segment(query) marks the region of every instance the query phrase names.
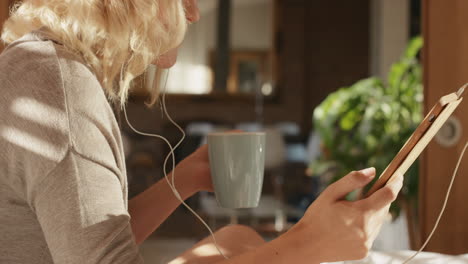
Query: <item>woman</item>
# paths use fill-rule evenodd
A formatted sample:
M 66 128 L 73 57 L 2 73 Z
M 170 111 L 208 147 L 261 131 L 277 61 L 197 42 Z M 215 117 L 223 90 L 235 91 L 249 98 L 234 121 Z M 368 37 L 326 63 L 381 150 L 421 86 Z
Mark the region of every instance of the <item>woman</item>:
M 0 256 L 0 263 L 141 263 L 137 245 L 144 241 L 180 204 L 164 180 L 155 184 L 142 194 L 127 202 L 127 186 L 122 144 L 118 125 L 111 109 L 111 104 L 125 105 L 131 81 L 153 63 L 162 68 L 169 68 L 176 62 L 178 46 L 182 41 L 188 23 L 194 23 L 200 18 L 196 0 L 27 0 L 16 9 L 4 26 L 2 37 L 8 45 L 0 57 L 0 118 Z M 356 202 L 342 201 L 346 194 L 367 184 L 375 175 L 374 168 L 351 173 L 325 190 L 300 221 L 290 231 L 267 244 L 251 229 L 241 226 L 226 227 L 216 233 L 219 243 L 229 257 L 229 262 L 215 253 L 204 257 L 196 250 L 198 246 L 211 243 L 208 237 L 177 259 L 177 263 L 313 263 L 364 258 L 374 240 L 391 203 L 402 186 L 402 175 L 370 197 Z M 177 179 L 179 191 L 184 199 L 202 190 L 212 190 L 206 147 L 202 147 L 178 165 Z M 152 104 L 156 100 L 158 90 L 152 92 Z

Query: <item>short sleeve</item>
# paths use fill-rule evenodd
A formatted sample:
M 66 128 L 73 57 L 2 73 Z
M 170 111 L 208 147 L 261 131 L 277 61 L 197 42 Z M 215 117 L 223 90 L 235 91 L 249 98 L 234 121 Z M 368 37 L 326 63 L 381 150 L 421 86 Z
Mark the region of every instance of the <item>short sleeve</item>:
M 37 186 L 31 201 L 50 251 L 55 263 L 79 264 L 110 263 L 116 264 L 121 263 L 143 263 L 133 236 L 130 223 L 130 217 L 124 205 L 124 199 L 119 178 L 113 171 L 100 164 L 78 153 L 71 147 L 65 157 L 49 175 Z

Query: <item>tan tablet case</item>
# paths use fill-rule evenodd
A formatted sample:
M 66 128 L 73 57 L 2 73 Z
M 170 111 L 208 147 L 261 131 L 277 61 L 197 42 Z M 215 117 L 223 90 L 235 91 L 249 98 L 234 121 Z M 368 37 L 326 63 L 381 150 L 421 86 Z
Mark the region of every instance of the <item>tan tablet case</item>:
M 462 95 L 468 86 L 468 84 L 466 84 L 455 93 L 452 93 L 442 97 L 431 110 L 395 157 L 372 187 L 365 195 L 369 196 L 382 187 L 395 175 L 405 173 L 419 156 L 446 121 L 456 109 L 463 99 Z

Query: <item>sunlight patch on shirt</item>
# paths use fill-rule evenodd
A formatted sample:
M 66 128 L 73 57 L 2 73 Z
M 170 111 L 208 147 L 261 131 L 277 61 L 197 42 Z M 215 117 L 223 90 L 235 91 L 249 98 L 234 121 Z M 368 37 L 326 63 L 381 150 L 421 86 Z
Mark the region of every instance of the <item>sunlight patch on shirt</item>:
M 41 139 L 26 132 L 13 127 L 5 126 L 7 127 L 2 128 L 1 137 L 12 144 L 17 146 L 53 161 L 60 162 L 60 155 L 56 155 L 63 151 L 49 142 Z
M 59 122 L 66 119 L 66 112 L 43 103 L 31 98 L 24 97 L 20 97 L 15 99 L 11 106 L 11 111 L 18 116 L 28 120 L 51 128 L 55 128 L 61 131 L 67 131 L 66 122 Z

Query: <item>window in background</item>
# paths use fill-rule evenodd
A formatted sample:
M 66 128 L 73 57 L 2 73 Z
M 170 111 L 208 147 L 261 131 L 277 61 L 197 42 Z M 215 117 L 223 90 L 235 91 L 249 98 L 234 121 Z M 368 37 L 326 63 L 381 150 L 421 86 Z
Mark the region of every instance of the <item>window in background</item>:
M 273 79 L 271 68 L 273 17 L 273 0 L 231 0 L 230 9 L 229 33 L 229 66 L 227 82 L 223 90 L 216 93 L 234 93 L 252 94 Z M 200 22 L 190 25 L 185 39 L 179 50 L 178 62 L 171 70 L 171 76 L 168 82 L 167 89 L 169 93 L 186 94 L 211 94 L 213 90 L 215 75 L 218 17 L 218 0 L 200 0 L 199 4 L 201 16 Z

